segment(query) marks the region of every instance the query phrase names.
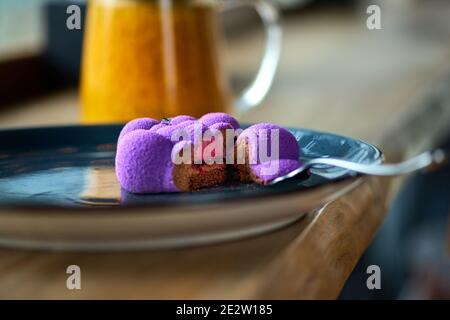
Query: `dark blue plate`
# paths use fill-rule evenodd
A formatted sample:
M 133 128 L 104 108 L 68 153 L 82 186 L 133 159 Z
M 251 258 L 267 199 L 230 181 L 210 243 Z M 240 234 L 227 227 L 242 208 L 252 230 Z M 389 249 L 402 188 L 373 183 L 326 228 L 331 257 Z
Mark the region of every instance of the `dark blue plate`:
M 363 178 L 349 179 L 354 175 L 346 170 L 335 168 L 320 168 L 312 170 L 301 178 L 266 187 L 253 184 L 232 184 L 190 193 L 145 195 L 134 195 L 121 191 L 114 170 L 115 144 L 122 126 L 116 125 L 78 126 L 11 130 L 0 131 L 0 245 L 29 248 L 75 250 L 121 250 L 177 247 L 211 243 L 256 235 L 283 227 L 301 218 L 304 214 L 340 197 L 360 184 Z M 319 157 L 335 157 L 362 163 L 379 163 L 382 159 L 381 153 L 376 147 L 360 141 L 336 135 L 301 129 L 291 129 L 301 147 L 301 161 Z
M 0 131 L 0 207 L 21 206 L 30 207 L 90 207 L 94 206 L 109 207 L 143 205 L 148 207 L 157 206 L 168 206 L 226 201 L 233 201 L 241 199 L 274 196 L 320 186 L 332 182 L 348 178 L 355 174 L 344 169 L 334 168 L 314 169 L 300 179 L 287 181 L 274 186 L 261 186 L 254 184 L 231 184 L 189 193 L 145 195 L 134 195 L 121 191 L 114 173 L 115 144 L 122 126 L 116 125 L 99 125 L 97 126 L 75 126 L 6 130 Z M 301 148 L 301 161 L 319 157 L 333 157 L 361 163 L 380 163 L 382 156 L 381 152 L 374 146 L 361 141 L 333 134 L 303 129 L 291 129 Z

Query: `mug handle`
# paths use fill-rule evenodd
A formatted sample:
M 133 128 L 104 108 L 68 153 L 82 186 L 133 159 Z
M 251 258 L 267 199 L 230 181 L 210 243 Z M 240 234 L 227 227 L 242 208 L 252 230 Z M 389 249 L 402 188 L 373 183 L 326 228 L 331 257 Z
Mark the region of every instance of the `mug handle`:
M 273 82 L 280 58 L 282 39 L 282 30 L 279 22 L 280 18 L 278 9 L 270 3 L 264 0 L 229 0 L 224 2 L 223 10 L 229 10 L 244 7 L 251 7 L 255 9 L 261 18 L 266 30 L 266 37 L 265 52 L 259 69 L 251 84 L 243 90 L 242 94 L 236 100 L 234 104 L 238 112 L 244 112 L 260 104 L 266 96 L 270 89 Z

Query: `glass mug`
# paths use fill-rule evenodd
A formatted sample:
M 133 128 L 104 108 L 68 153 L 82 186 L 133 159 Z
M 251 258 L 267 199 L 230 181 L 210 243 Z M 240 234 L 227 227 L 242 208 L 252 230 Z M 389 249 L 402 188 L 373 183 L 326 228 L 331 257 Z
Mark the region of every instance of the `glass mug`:
M 248 6 L 255 8 L 261 17 L 266 29 L 266 40 L 265 53 L 259 70 L 254 80 L 233 103 L 239 112 L 258 105 L 266 95 L 270 89 L 279 60 L 281 41 L 281 29 L 278 23 L 278 11 L 268 2 L 261 0 L 229 0 L 225 1 L 207 0 L 89 0 L 87 22 L 83 52 L 81 90 L 82 120 L 86 123 L 101 123 L 124 122 L 140 117 L 150 117 L 159 119 L 184 114 L 198 117 L 208 112 L 227 111 L 231 101 L 228 85 L 221 67 L 219 54 L 220 42 L 220 34 L 217 27 L 217 11 L 233 9 Z

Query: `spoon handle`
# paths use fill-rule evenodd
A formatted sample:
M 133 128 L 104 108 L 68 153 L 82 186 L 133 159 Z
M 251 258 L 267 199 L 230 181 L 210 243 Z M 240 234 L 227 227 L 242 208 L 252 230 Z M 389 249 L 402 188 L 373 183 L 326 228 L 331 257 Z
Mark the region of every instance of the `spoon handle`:
M 328 158 L 317 158 L 311 160 L 304 164 L 305 169 L 317 166 L 318 165 L 328 165 L 338 167 L 364 174 L 382 176 L 392 176 L 406 174 L 425 169 L 435 169 L 443 165 L 448 159 L 448 155 L 443 149 L 435 149 L 437 150 L 425 152 L 417 156 L 400 163 L 392 164 L 381 164 L 377 165 L 369 164 L 362 164 L 338 159 Z

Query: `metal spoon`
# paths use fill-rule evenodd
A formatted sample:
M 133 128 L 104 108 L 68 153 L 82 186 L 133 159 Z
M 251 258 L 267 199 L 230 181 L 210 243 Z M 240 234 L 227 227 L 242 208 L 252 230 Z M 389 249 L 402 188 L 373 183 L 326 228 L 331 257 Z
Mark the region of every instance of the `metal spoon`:
M 437 149 L 433 151 L 428 151 L 406 161 L 394 164 L 362 164 L 344 160 L 331 158 L 318 158 L 307 161 L 303 165 L 287 174 L 277 178 L 269 182 L 268 185 L 276 184 L 286 180 L 294 178 L 306 170 L 318 165 L 327 165 L 346 169 L 363 174 L 381 176 L 393 176 L 406 174 L 425 169 L 431 169 L 440 166 L 448 160 L 448 155 L 443 149 Z

